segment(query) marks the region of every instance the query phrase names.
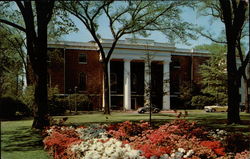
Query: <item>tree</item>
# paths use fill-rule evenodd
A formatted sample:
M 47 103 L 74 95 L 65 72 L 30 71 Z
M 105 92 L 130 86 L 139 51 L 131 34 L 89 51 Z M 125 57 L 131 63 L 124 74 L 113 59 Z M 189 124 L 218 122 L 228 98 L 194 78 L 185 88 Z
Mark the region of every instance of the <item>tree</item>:
M 250 58 L 250 54 L 249 51 L 244 61 L 243 60 L 243 56 L 240 48 L 240 41 L 243 27 L 245 22 L 247 18 L 248 1 L 246 1 L 242 0 L 237 2 L 236 0 L 226 1 L 220 0 L 220 5 L 222 12 L 224 22 L 225 26 L 227 43 L 227 59 L 228 81 L 228 123 L 239 123 L 240 121 L 239 110 L 239 88 L 241 76 L 245 70 L 246 67 Z M 237 68 L 236 61 L 236 51 L 237 47 L 239 52 L 242 63 L 238 70 Z M 236 96 L 236 101 L 235 99 Z
M 35 75 L 35 106 L 34 119 L 32 127 L 35 128 L 41 129 L 45 126 L 49 126 L 48 111 L 48 102 L 47 79 L 47 28 L 48 24 L 51 19 L 53 12 L 54 4 L 54 0 L 45 0 L 41 1 L 35 1 L 33 6 L 31 1 L 15 1 L 15 2 L 21 13 L 25 25 L 13 22 L 9 19 L 0 19 L 0 23 L 3 23 L 13 27 L 22 31 L 26 34 L 27 52 L 31 63 L 32 69 Z M 36 16 L 33 16 L 35 12 Z
M 224 35 L 226 40 L 222 39 L 217 39 L 213 37 L 210 33 L 203 33 L 200 31 L 201 35 L 206 37 L 215 42 L 223 43 L 227 44 L 227 61 L 228 83 L 228 124 L 235 123 L 240 123 L 239 106 L 239 100 L 240 102 L 239 93 L 240 80 L 243 75 L 246 82 L 245 70 L 250 57 L 250 53 L 248 52 L 244 59 L 244 56 L 241 48 L 242 46 L 241 39 L 250 34 L 248 30 L 249 30 L 248 1 L 240 0 L 241 1 L 233 0 L 220 0 L 218 1 L 203 1 L 204 6 L 205 10 L 204 14 L 213 16 L 215 18 L 219 18 L 223 22 L 225 26 L 225 30 L 223 30 Z M 241 65 L 237 70 L 236 57 L 237 59 L 236 53 L 238 52 L 241 61 Z
M 11 34 L 6 28 L 0 27 L 0 40 L 1 38 L 0 45 L 0 97 L 5 96 L 18 96 L 18 94 L 22 86 L 22 82 L 18 82 L 20 81 L 20 76 L 23 72 L 22 67 L 22 60 L 18 54 L 19 49 L 16 47 L 18 44 L 20 39 L 15 35 Z
M 195 95 L 196 95 L 195 88 L 195 83 L 188 81 L 184 81 L 186 82 L 182 82 L 182 84 L 180 86 L 180 98 L 183 102 L 184 106 L 184 110 L 185 109 L 191 106 L 192 97 Z
M 151 76 L 152 68 L 151 63 L 154 57 L 153 57 L 154 55 L 149 53 L 148 49 L 147 51 L 148 51 L 145 55 L 145 60 L 144 58 L 145 64 L 145 73 L 148 78 L 147 80 L 145 77 L 144 86 L 145 87 L 144 92 L 145 96 L 144 101 L 144 106 L 148 107 L 149 105 L 149 123 L 151 127 L 153 126 L 152 123 L 152 83 Z
M 207 63 L 201 65 L 199 73 L 200 73 L 202 78 L 201 82 L 202 86 L 203 87 L 201 91 L 203 95 L 206 95 L 210 97 L 210 101 L 212 98 L 212 102 L 213 104 L 226 105 L 227 103 L 227 76 L 226 57 L 225 53 L 226 51 L 226 47 L 222 45 L 214 43 L 215 44 L 208 45 L 204 45 L 196 46 L 195 49 L 199 49 L 206 50 L 210 51 L 210 57 L 208 61 L 207 59 Z
M 192 6 L 193 2 L 187 1 L 166 1 L 162 2 L 142 1 L 117 2 L 111 1 L 95 2 L 87 1 L 73 1 L 69 2 L 61 2 L 63 8 L 80 20 L 92 36 L 94 40 L 97 44 L 102 58 L 103 69 L 104 75 L 104 92 L 105 96 L 104 111 L 105 114 L 110 114 L 109 97 L 110 87 L 109 89 L 108 64 L 117 43 L 119 39 L 125 35 L 138 34 L 146 37 L 150 33 L 147 31 L 153 31 L 157 30 L 165 33 L 169 40 L 179 39 L 185 42 L 187 39 L 187 37 L 195 37 L 191 34 L 190 30 L 192 30 L 192 25 L 186 22 L 182 21 L 179 15 L 181 11 L 180 8 L 182 6 Z M 98 20 L 100 17 L 106 19 L 108 22 L 109 28 L 113 38 L 111 46 L 109 50 L 106 50 L 105 46 L 101 42 L 101 38 L 98 32 L 99 25 Z
M 25 33 L 17 29 L 14 29 L 10 27 L 5 25 L 4 23 L 0 24 L 0 26 L 4 28 L 11 34 L 15 35 L 15 38 L 11 38 L 5 37 L 10 43 L 10 47 L 16 48 L 17 52 L 16 53 L 21 57 L 23 64 L 24 71 L 26 76 L 26 82 L 27 86 L 32 85 L 33 85 L 34 80 L 33 73 L 30 61 L 26 51 L 27 49 L 26 41 L 26 37 Z M 57 6 L 55 2 L 54 12 L 53 10 L 54 13 L 48 25 L 48 40 L 59 40 L 62 36 L 63 35 L 67 34 L 73 31 L 78 31 L 78 30 L 72 20 L 66 15 L 65 16 L 65 11 L 61 10 Z M 18 9 L 14 8 L 14 1 L 13 3 L 7 2 L 0 2 L 0 19 L 6 19 L 6 17 L 12 21 L 12 22 L 24 25 L 23 19 L 21 15 L 22 15 Z M 33 11 L 34 16 L 36 16 L 36 14 L 34 10 Z M 56 53 L 58 52 L 54 53 L 50 53 L 56 56 Z

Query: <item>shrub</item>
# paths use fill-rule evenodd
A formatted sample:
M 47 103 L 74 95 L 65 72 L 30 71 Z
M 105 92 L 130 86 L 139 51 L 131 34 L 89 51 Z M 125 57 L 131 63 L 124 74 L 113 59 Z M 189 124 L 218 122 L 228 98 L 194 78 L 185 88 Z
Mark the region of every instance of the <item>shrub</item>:
M 249 159 L 250 157 L 250 151 L 244 150 L 246 151 L 240 152 L 242 153 L 237 153 L 235 157 L 235 159 Z
M 215 98 L 201 95 L 196 95 L 198 96 L 193 96 L 191 102 L 192 104 L 191 105 L 199 109 L 204 109 L 202 108 L 206 105 L 209 105 L 214 104 L 214 99 Z
M 201 141 L 200 145 L 208 148 L 213 150 L 216 154 L 221 155 L 225 155 L 225 148 L 221 147 L 222 146 L 220 142 L 221 141 Z
M 31 86 L 27 86 L 23 92 L 19 97 L 19 100 L 26 105 L 29 113 L 32 114 L 33 114 L 34 110 L 34 106 L 35 102 L 34 97 L 34 87 L 32 84 Z
M 111 135 L 115 138 L 121 140 L 130 140 L 128 139 L 132 136 L 135 136 L 142 133 L 142 131 L 147 130 L 149 128 L 149 124 L 147 122 L 145 123 L 138 124 L 130 122 L 131 121 L 124 121 L 126 122 L 116 124 L 114 125 L 109 126 L 107 129 L 110 135 Z
M 3 118 L 10 118 L 15 117 L 16 111 L 17 113 L 18 106 L 18 102 L 12 97 L 2 97 L 0 100 L 0 116 Z
M 48 101 L 49 105 L 48 106 L 48 111 L 50 115 L 63 115 L 66 111 L 67 100 L 64 98 L 66 97 L 54 95 L 53 98 Z
M 228 135 L 225 140 L 226 150 L 228 152 L 235 152 L 233 153 L 244 151 L 246 149 L 250 150 L 250 137 L 248 136 L 246 136 L 241 133 L 233 133 L 229 135 Z
M 137 150 L 141 150 L 144 157 L 149 158 L 153 156 L 160 157 L 164 156 L 165 154 L 169 154 L 174 153 L 173 155 L 182 156 L 189 156 L 187 152 L 193 150 L 194 156 L 198 157 L 211 158 L 217 155 L 224 155 L 224 149 L 219 141 L 210 141 L 207 143 L 204 142 L 204 145 L 201 145 L 201 141 L 206 141 L 207 137 L 206 137 L 208 133 L 201 127 L 200 127 L 194 122 L 188 122 L 185 120 L 176 120 L 172 122 L 164 124 L 157 129 L 149 129 L 147 123 L 136 124 L 132 124 L 132 123 L 128 121 L 123 123 L 117 124 L 117 129 L 115 125 L 108 129 L 108 134 L 117 139 L 121 140 L 125 143 L 129 143 L 133 148 Z M 175 154 L 176 150 L 181 147 L 185 152 L 179 152 Z M 211 147 L 212 144 L 215 143 L 215 147 Z
M 78 111 L 88 110 L 88 111 L 90 110 L 90 106 L 91 104 L 89 99 L 87 95 L 83 94 L 71 94 L 67 97 L 66 101 L 67 99 L 67 106 L 69 110 L 78 110 L 76 111 L 80 110 Z
M 19 115 L 26 116 L 31 116 L 32 114 L 32 113 L 28 107 L 27 105 L 26 105 L 21 101 L 17 99 L 16 102 L 17 100 L 18 106 L 17 110 Z
M 54 87 L 48 88 L 48 110 L 50 115 L 61 115 L 65 113 L 66 109 L 66 103 L 63 99 L 55 95 L 58 94 L 59 94 L 59 90 L 57 86 Z M 34 95 L 35 91 L 35 87 L 36 86 L 32 85 L 27 87 L 26 88 L 21 96 L 19 96 L 19 98 L 26 106 L 26 112 L 29 112 L 30 115 L 33 114 L 34 110 L 35 100 Z
M 21 101 L 20 100 L 10 96 L 5 96 L 7 97 L 2 97 L 0 100 L 0 116 L 4 118 L 12 118 L 18 115 L 25 116 L 29 116 L 30 114 L 30 112 L 27 106 Z
M 75 143 L 79 143 L 81 140 L 77 138 L 69 136 L 64 133 L 56 132 L 58 131 L 53 131 L 50 136 L 47 136 L 43 141 L 45 145 L 45 149 L 47 149 L 52 156 L 53 154 L 54 159 L 66 159 L 69 157 L 66 155 L 66 151 L 68 147 Z
M 53 155 L 55 159 L 61 158 L 63 159 L 70 158 L 74 159 L 85 158 L 126 158 L 147 159 L 145 158 L 161 159 L 165 158 L 172 159 L 190 158 L 195 159 L 212 159 L 214 158 L 227 159 L 235 157 L 240 159 L 247 158 L 250 154 L 248 150 L 240 153 L 225 153 L 225 146 L 222 141 L 218 140 L 217 137 L 220 138 L 222 134 L 227 134 L 220 130 L 216 131 L 216 136 L 206 132 L 204 128 L 200 127 L 194 122 L 188 122 L 185 120 L 177 120 L 165 124 L 155 129 L 149 127 L 148 123 L 133 123 L 128 121 L 121 123 L 110 125 L 102 125 L 94 124 L 87 127 L 82 126 L 78 128 L 62 126 L 63 127 L 53 126 L 45 132 L 49 135 L 44 140 L 45 148 Z M 237 136 L 234 136 L 235 140 L 236 141 Z M 230 138 L 227 140 L 234 140 L 234 139 Z

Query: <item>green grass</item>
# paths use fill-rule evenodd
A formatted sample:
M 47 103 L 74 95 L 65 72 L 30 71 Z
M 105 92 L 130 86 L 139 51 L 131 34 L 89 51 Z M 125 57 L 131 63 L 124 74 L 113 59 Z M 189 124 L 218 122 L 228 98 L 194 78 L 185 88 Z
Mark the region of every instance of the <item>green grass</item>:
M 4 159 L 47 159 L 49 158 L 47 154 L 43 149 L 42 142 L 42 138 L 40 134 L 38 132 L 31 129 L 32 121 L 33 120 L 23 120 L 19 121 L 11 121 L 1 122 L 1 158 Z
M 48 159 L 49 157 L 43 149 L 42 138 L 39 133 L 31 129 L 32 121 L 30 118 L 30 120 L 8 121 L 1 122 L 1 159 Z M 227 113 L 206 113 L 200 110 L 190 110 L 188 115 L 185 119 L 196 121 L 200 124 L 208 128 L 217 129 L 217 128 L 222 129 L 233 132 L 237 131 L 246 133 L 246 134 L 250 135 L 250 114 L 242 113 L 241 114 L 242 125 L 228 125 L 224 123 L 226 123 Z M 76 115 L 69 115 L 65 125 L 81 125 L 91 123 L 107 123 L 127 121 L 127 120 L 134 121 L 139 121 L 141 120 L 148 121 L 149 117 L 149 114 L 138 114 L 135 112 L 131 112 L 127 113 L 123 112 L 114 112 L 110 115 L 105 115 L 100 112 L 92 112 Z M 175 113 L 160 113 L 158 114 L 153 114 L 153 121 L 159 123 L 163 123 L 177 118 Z M 55 119 L 59 119 L 63 116 L 56 116 Z

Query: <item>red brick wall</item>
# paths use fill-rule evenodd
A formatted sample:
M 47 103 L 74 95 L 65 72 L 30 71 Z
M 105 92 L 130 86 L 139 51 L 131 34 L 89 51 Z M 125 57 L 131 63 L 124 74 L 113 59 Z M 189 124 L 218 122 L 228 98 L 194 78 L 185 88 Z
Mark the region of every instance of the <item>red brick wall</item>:
M 172 63 L 179 62 L 180 68 L 174 68 L 172 65 L 171 70 L 171 79 L 174 83 L 177 80 L 179 80 L 179 84 L 180 84 L 185 81 L 189 81 L 191 80 L 191 76 L 193 76 L 192 78 L 195 83 L 198 84 L 201 79 L 200 72 L 199 74 L 200 69 L 200 65 L 202 65 L 207 59 L 208 61 L 208 57 L 203 57 L 193 56 L 195 57 L 187 56 L 172 56 Z M 193 72 L 191 72 L 191 67 L 192 69 Z
M 207 57 L 199 57 L 195 56 L 194 58 L 193 56 L 193 80 L 196 84 L 200 84 L 201 78 L 202 80 L 200 73 L 199 74 L 200 69 L 200 65 L 201 65 L 206 62 L 206 60 L 210 59 Z
M 99 61 L 99 54 L 97 51 L 85 50 L 66 50 L 66 55 L 65 53 L 66 59 L 66 91 L 67 93 L 69 89 L 74 90 L 74 89 L 76 85 L 78 88 L 79 82 L 79 76 L 80 72 L 84 72 L 87 76 L 87 82 L 86 91 L 79 91 L 79 93 L 88 94 L 86 95 L 96 96 L 95 100 L 93 101 L 94 109 L 99 109 L 96 107 L 101 107 L 102 95 L 102 79 L 103 75 L 102 66 L 100 62 Z M 81 53 L 86 53 L 87 55 L 87 63 L 85 64 L 80 64 L 79 61 L 79 54 Z M 100 100 L 101 101 L 97 101 L 96 98 Z
M 49 77 L 48 82 L 49 86 L 53 87 L 57 86 L 59 88 L 59 92 L 62 93 L 64 93 L 64 56 L 63 49 L 59 49 L 55 51 L 60 54 L 59 55 L 58 58 L 60 58 L 60 62 L 58 59 L 50 59 L 50 61 L 48 65 L 48 71 Z M 51 51 L 53 51 L 52 48 Z M 50 82 L 52 83 L 49 83 Z
M 87 75 L 86 90 L 87 91 L 78 91 L 78 93 L 82 93 L 87 95 L 91 98 L 94 108 L 92 109 L 98 109 L 101 107 L 102 103 L 102 79 L 103 75 L 102 66 L 100 62 L 99 61 L 99 54 L 97 51 L 87 50 L 80 50 L 66 49 L 65 52 L 65 87 L 64 85 L 64 65 L 62 61 L 62 64 L 50 64 L 51 66 L 49 70 L 49 73 L 51 77 L 51 86 L 59 85 L 58 86 L 59 90 L 60 88 L 60 93 L 69 93 L 74 93 L 74 90 L 75 86 L 79 87 L 79 75 L 82 71 L 83 72 Z M 85 64 L 80 64 L 79 61 L 79 54 L 81 53 L 86 53 L 87 55 L 87 63 Z M 63 55 L 63 49 L 61 52 L 62 52 Z M 65 88 L 65 92 L 64 91 L 64 86 Z M 71 88 L 71 92 L 69 91 Z
M 184 81 L 190 81 L 191 77 L 191 57 L 189 56 L 172 56 L 171 62 L 172 60 L 171 69 L 171 73 L 170 77 L 172 82 L 175 83 L 179 83 L 180 86 Z M 179 64 L 179 68 L 175 67 Z
M 199 82 L 200 84 L 201 77 L 199 73 L 200 67 L 201 64 L 205 62 L 208 58 L 207 57 L 187 56 L 172 56 L 171 62 L 170 73 L 170 89 L 172 97 L 171 98 L 171 108 L 183 108 L 184 104 L 180 99 L 178 92 L 180 92 L 181 85 L 185 82 L 191 82 L 192 79 L 195 84 L 196 82 L 196 86 L 200 87 Z

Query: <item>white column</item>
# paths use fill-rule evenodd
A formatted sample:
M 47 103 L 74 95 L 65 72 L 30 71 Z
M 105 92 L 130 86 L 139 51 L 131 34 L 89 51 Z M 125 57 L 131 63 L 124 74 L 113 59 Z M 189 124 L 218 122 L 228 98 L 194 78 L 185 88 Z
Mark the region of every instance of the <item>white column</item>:
M 105 89 L 104 84 L 105 86 L 104 81 L 105 83 L 104 78 L 104 74 L 103 77 L 101 78 L 103 78 L 102 91 L 102 110 L 104 110 L 105 104 Z
M 150 92 L 149 87 L 151 83 L 150 82 L 151 72 L 150 68 L 151 69 L 149 65 L 148 61 L 145 61 L 144 66 L 144 106 L 149 105 L 150 103 Z
M 124 109 L 127 110 L 131 110 L 131 80 L 130 73 L 131 75 L 130 70 L 131 70 L 130 67 L 130 60 L 126 59 L 124 59 Z
M 170 108 L 170 76 L 169 61 L 164 61 L 163 70 L 163 93 L 164 91 L 163 98 L 163 110 L 169 110 Z

